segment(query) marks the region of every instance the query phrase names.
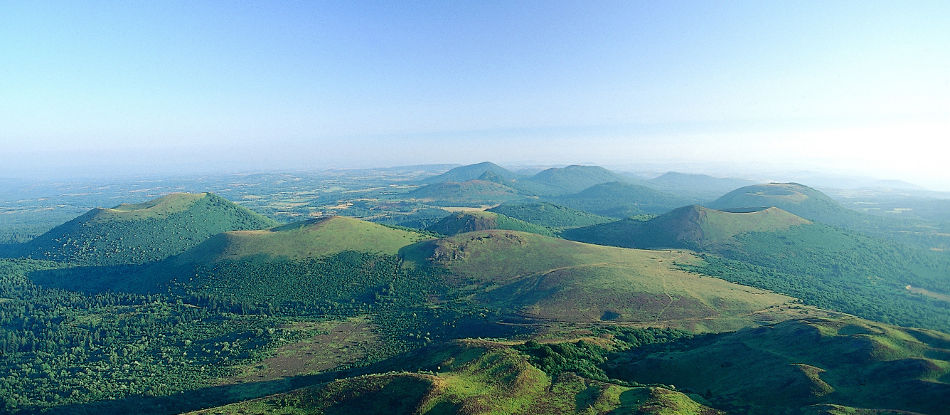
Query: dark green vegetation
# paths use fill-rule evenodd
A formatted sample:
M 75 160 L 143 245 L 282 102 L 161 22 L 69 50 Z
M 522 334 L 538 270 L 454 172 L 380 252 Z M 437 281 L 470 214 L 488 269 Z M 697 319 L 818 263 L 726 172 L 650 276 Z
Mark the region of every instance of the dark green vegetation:
M 519 200 L 525 198 L 516 190 L 503 184 L 484 180 L 470 180 L 462 182 L 446 182 L 430 184 L 419 188 L 408 193 L 408 197 L 425 201 L 438 206 L 477 206 L 514 200 Z
M 625 352 L 609 361 L 607 372 L 610 376 L 642 382 L 670 383 L 705 396 L 717 407 L 737 413 L 771 414 L 801 411 L 813 405 L 832 404 L 855 407 L 901 409 L 923 413 L 950 414 L 950 336 L 934 331 L 899 328 L 853 318 L 793 320 L 766 327 L 745 329 L 734 333 L 707 336 L 679 342 L 677 346 L 662 345 L 668 350 L 646 347 Z
M 497 177 L 504 181 L 512 181 L 518 178 L 518 175 L 502 167 L 490 162 L 483 162 L 475 164 L 462 166 L 453 168 L 444 173 L 427 178 L 423 182 L 428 183 L 463 182 L 492 176 Z
M 426 230 L 444 235 L 453 235 L 466 232 L 495 229 L 521 231 L 550 236 L 555 235 L 551 229 L 521 220 L 512 218 L 499 213 L 484 211 L 466 211 L 452 214 L 429 226 Z
M 858 212 L 845 208 L 823 193 L 812 188 L 796 183 L 769 183 L 744 187 L 735 190 L 710 203 L 709 207 L 722 210 L 749 208 L 777 207 L 806 219 L 830 225 L 845 226 L 853 226 L 868 218 Z
M 946 273 L 950 268 L 950 259 L 941 254 L 887 242 L 846 230 L 813 223 L 776 208 L 744 213 L 723 212 L 696 206 L 688 206 L 647 221 L 626 220 L 566 231 L 566 238 L 607 245 L 643 248 L 687 248 L 716 254 L 724 258 L 708 256 L 703 264 L 685 268 L 712 276 L 797 297 L 809 304 L 894 324 L 910 325 L 950 331 L 950 309 L 947 302 L 911 291 L 908 287 L 917 287 L 938 293 L 950 293 L 950 283 Z
M 0 412 L 127 413 L 569 413 L 886 413 L 888 409 L 946 414 L 950 337 L 939 332 L 890 326 L 802 304 L 845 311 L 881 321 L 934 328 L 946 326 L 949 298 L 943 253 L 902 246 L 882 237 L 906 224 L 875 228 L 873 220 L 835 228 L 781 210 L 741 207 L 728 213 L 695 206 L 661 209 L 635 184 L 594 182 L 628 177 L 597 168 L 573 166 L 530 176 L 514 174 L 487 163 L 458 169 L 435 184 L 489 183 L 488 192 L 456 193 L 444 205 L 481 205 L 471 213 L 449 215 L 430 200 L 411 197 L 425 177 L 434 177 L 448 168 L 411 167 L 316 174 L 275 174 L 203 178 L 170 188 L 158 181 L 122 187 L 57 188 L 56 202 L 30 192 L 24 202 L 0 200 L 0 212 L 33 212 L 78 201 L 115 206 L 120 191 L 136 203 L 166 192 L 211 189 L 284 223 L 209 235 L 173 254 L 124 263 L 94 257 L 82 264 L 18 258 L 0 262 Z M 119 207 L 113 213 L 151 224 L 144 235 L 168 235 L 163 220 L 191 203 L 188 197 Z M 640 217 L 609 223 L 603 216 L 549 203 L 572 186 L 589 193 L 589 208 L 623 209 Z M 591 245 L 540 235 L 555 232 L 580 239 L 660 249 L 646 250 Z M 493 188 L 518 198 L 484 212 Z M 441 235 L 396 225 L 429 226 L 444 219 Z M 696 200 L 697 194 L 678 189 L 674 198 Z M 332 215 L 341 212 L 388 225 Z M 666 176 L 691 182 L 710 178 Z
M 595 380 L 568 372 L 556 375 L 544 372 L 529 362 L 528 356 L 502 344 L 483 341 L 462 341 L 420 351 L 407 357 L 414 363 L 412 371 L 396 371 L 352 377 L 257 400 L 196 412 L 196 414 L 262 414 L 277 411 L 281 413 L 302 414 L 401 413 L 410 414 L 537 414 L 541 413 L 576 414 L 640 413 L 647 414 L 716 414 L 720 412 L 702 405 L 691 397 L 667 387 L 653 386 L 630 386 Z
M 587 226 L 613 221 L 612 219 L 578 210 L 545 202 L 535 202 L 531 203 L 505 203 L 487 210 L 493 212 L 534 224 L 554 229 L 563 229 Z
M 213 194 L 201 194 L 173 194 L 145 203 L 128 205 L 124 204 L 110 209 L 95 209 L 47 232 L 22 246 L 22 255 L 40 259 L 46 259 L 90 265 L 106 265 L 149 262 L 180 253 L 200 243 L 211 236 L 224 231 L 243 229 L 258 229 L 274 225 L 274 222 Z
M 685 198 L 665 193 L 645 186 L 621 182 L 611 182 L 596 185 L 574 194 L 555 197 L 550 199 L 556 203 L 579 210 L 616 218 L 624 218 L 641 214 L 657 214 L 669 211 L 670 209 L 694 202 Z

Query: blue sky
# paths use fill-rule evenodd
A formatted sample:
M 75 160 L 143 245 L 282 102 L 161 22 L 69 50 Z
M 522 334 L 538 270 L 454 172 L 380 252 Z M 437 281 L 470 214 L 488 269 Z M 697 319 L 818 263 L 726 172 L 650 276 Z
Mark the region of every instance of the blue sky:
M 694 163 L 841 170 L 909 180 L 950 190 L 950 145 L 950 2 L 761 2 L 557 2 L 466 1 L 452 2 L 204 2 L 200 1 L 38 2 L 0 0 L 0 140 L 9 160 L 0 167 L 0 176 L 60 175 L 72 172 L 146 172 L 383 166 L 422 163 L 495 161 L 549 164 L 583 162 L 636 166 L 640 163 Z

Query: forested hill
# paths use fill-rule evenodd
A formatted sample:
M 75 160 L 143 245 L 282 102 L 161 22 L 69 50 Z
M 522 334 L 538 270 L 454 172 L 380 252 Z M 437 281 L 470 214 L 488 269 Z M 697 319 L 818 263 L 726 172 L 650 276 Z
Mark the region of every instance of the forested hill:
M 23 256 L 92 265 L 111 265 L 144 263 L 162 259 L 182 252 L 197 245 L 211 236 L 225 231 L 261 229 L 276 226 L 275 222 L 212 193 L 191 194 L 187 193 L 175 193 L 141 204 L 124 204 L 111 208 L 96 208 L 39 236 L 33 240 L 21 246 L 18 253 Z
M 842 226 L 851 226 L 865 220 L 864 215 L 856 211 L 844 207 L 823 193 L 810 187 L 796 183 L 769 183 L 743 187 L 728 193 L 707 205 L 712 208 L 723 210 L 742 208 L 754 208 L 777 207 L 807 219 L 831 225 Z

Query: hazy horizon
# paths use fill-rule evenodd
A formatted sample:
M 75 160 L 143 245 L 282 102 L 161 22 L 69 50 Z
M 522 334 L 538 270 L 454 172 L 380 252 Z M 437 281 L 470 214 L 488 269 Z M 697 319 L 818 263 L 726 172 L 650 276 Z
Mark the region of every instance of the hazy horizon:
M 5 3 L 0 9 L 8 22 L 0 30 L 0 50 L 7 59 L 0 66 L 0 143 L 4 148 L 0 177 L 55 177 L 380 167 L 436 163 L 562 164 L 591 163 L 612 167 L 636 166 L 724 175 L 808 170 L 906 181 L 935 190 L 950 191 L 950 169 L 945 168 L 950 136 L 950 41 L 950 4 L 923 2 L 797 2 L 793 3 L 603 2 L 354 3 L 302 2 L 231 4 L 211 2 L 115 3 Z

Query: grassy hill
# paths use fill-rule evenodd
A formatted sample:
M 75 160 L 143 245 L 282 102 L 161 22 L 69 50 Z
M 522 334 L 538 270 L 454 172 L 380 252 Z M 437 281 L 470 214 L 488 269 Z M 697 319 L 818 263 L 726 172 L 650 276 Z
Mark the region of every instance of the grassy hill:
M 670 350 L 633 350 L 610 360 L 607 371 L 611 376 L 632 381 L 665 383 L 706 395 L 715 406 L 737 413 L 756 413 L 761 414 L 815 412 L 833 409 L 837 405 L 858 408 L 898 409 L 933 414 L 950 414 L 950 336 L 934 331 L 900 328 L 849 317 L 843 318 L 792 320 L 765 327 L 745 329 L 737 332 L 688 340 Z M 837 408 L 843 413 L 856 413 L 844 408 Z
M 735 189 L 757 184 L 749 180 L 732 178 L 722 178 L 701 174 L 692 174 L 676 172 L 669 172 L 647 181 L 648 184 L 668 193 L 704 200 L 713 200 Z
M 516 190 L 506 185 L 492 181 L 480 180 L 469 180 L 461 182 L 443 182 L 426 185 L 409 192 L 408 197 L 428 202 L 435 205 L 444 206 L 478 206 L 484 204 L 492 204 L 526 198 Z
M 946 256 L 845 230 L 807 221 L 777 208 L 745 213 L 722 212 L 690 205 L 648 221 L 625 220 L 566 231 L 562 234 L 564 238 L 607 245 L 637 248 L 686 248 L 719 255 L 708 257 L 703 266 L 688 269 L 721 277 L 731 281 L 793 296 L 815 306 L 836 310 L 887 323 L 924 327 L 950 331 L 950 310 L 943 299 L 950 291 L 946 270 L 950 268 L 950 260 Z
M 621 182 L 609 182 L 595 185 L 574 194 L 554 197 L 550 199 L 555 203 L 576 209 L 600 215 L 621 218 L 642 214 L 654 214 L 663 213 L 677 207 L 692 203 L 690 200 L 669 194 L 644 186 Z
M 439 175 L 427 178 L 423 181 L 428 184 L 451 182 L 462 182 L 479 179 L 487 174 L 487 177 L 495 176 L 507 181 L 515 180 L 520 176 L 502 167 L 490 162 L 482 162 L 476 164 L 461 166 L 453 168 L 446 172 Z
M 795 183 L 771 183 L 743 187 L 728 193 L 707 205 L 712 208 L 723 210 L 742 208 L 752 208 L 777 207 L 807 219 L 831 225 L 846 226 L 851 226 L 864 220 L 861 213 L 845 208 L 823 193 L 810 187 Z
M 732 329 L 752 324 L 759 318 L 770 318 L 764 310 L 787 303 L 790 298 L 682 271 L 674 264 L 702 262 L 692 254 L 676 251 L 643 251 L 590 245 L 515 231 L 479 231 L 411 245 L 402 250 L 401 255 L 412 263 L 432 266 L 444 271 L 446 282 L 462 290 L 460 294 L 488 307 L 515 313 L 533 319 L 579 323 L 609 321 L 683 327 L 700 331 Z
M 349 251 L 395 255 L 400 248 L 425 238 L 423 235 L 406 230 L 397 229 L 374 223 L 342 216 L 335 216 L 293 223 L 264 230 L 238 231 L 226 232 L 215 236 L 176 258 L 175 262 L 209 263 L 229 259 L 234 260 L 252 256 L 284 257 L 290 259 L 300 259 L 317 258 Z
M 751 232 L 764 232 L 781 231 L 793 226 L 807 224 L 811 222 L 778 208 L 769 208 L 745 212 L 728 212 L 710 209 L 695 205 L 680 208 L 646 221 L 628 219 L 565 231 L 564 235 L 567 239 L 600 244 L 636 248 L 676 248 L 699 249 L 710 245 L 727 243 L 736 235 Z
M 531 203 L 506 203 L 487 210 L 538 225 L 556 229 L 562 229 L 588 226 L 612 221 L 612 219 L 586 212 L 546 202 L 535 202 Z
M 444 235 L 453 235 L 461 233 L 482 230 L 497 229 L 521 231 L 550 236 L 554 235 L 553 231 L 548 228 L 509 217 L 498 213 L 485 211 L 471 211 L 467 212 L 460 212 L 451 214 L 430 226 L 426 230 Z
M 213 235 L 224 231 L 258 229 L 274 226 L 275 222 L 213 194 L 207 193 L 195 194 L 177 193 L 139 204 L 123 204 L 110 209 L 96 208 L 45 233 L 21 247 L 22 256 L 92 265 L 107 265 L 155 261 L 180 253 L 198 244 Z
M 522 181 L 521 185 L 526 189 L 542 195 L 559 195 L 575 193 L 597 184 L 612 182 L 628 182 L 627 178 L 602 167 L 594 166 L 571 165 L 563 168 L 552 168 L 544 170 Z
M 721 413 L 695 401 L 685 394 L 664 387 L 631 387 L 590 379 L 568 373 L 553 377 L 531 364 L 527 356 L 506 345 L 470 340 L 455 343 L 400 358 L 405 363 L 425 369 L 413 371 L 404 370 L 353 376 L 275 396 L 192 412 L 192 414 L 254 414 L 275 413 L 346 414 L 362 413 L 367 414 L 395 413 L 404 414 L 599 414 L 618 413 L 715 415 Z

